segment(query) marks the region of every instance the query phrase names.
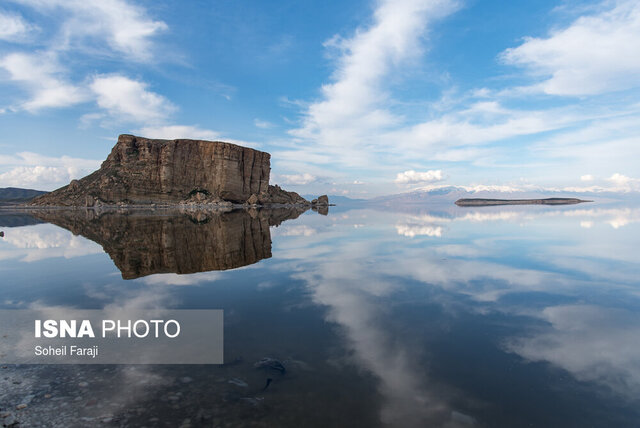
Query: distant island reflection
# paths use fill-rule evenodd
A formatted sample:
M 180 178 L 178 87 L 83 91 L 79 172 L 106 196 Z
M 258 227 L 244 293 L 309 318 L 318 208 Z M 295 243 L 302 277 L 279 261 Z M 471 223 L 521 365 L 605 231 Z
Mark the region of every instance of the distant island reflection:
M 253 264 L 263 259 L 271 257 L 271 238 L 269 227 L 278 225 L 284 221 L 296 218 L 308 209 L 303 207 L 275 208 L 274 209 L 219 211 L 171 211 L 156 213 L 145 211 L 108 211 L 100 213 L 93 210 L 34 210 L 28 214 L 38 219 L 59 226 L 100 244 L 120 271 L 123 279 L 133 279 L 160 273 L 188 274 L 208 271 L 232 269 Z

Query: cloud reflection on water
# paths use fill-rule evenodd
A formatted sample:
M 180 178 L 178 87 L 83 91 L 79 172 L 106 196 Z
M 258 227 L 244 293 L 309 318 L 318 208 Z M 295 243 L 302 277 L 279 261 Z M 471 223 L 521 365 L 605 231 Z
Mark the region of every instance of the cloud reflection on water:
M 326 320 L 336 324 L 343 333 L 346 346 L 354 353 L 353 362 L 380 379 L 379 389 L 384 401 L 381 412 L 381 421 L 396 426 L 409 426 L 430 423 L 438 427 L 454 422 L 451 415 L 457 414 L 451 403 L 462 399 L 454 389 L 445 394 L 431 379 L 420 350 L 416 350 L 409 339 L 393 332 L 393 308 L 398 296 L 414 287 L 415 281 L 425 287 L 439 289 L 437 303 L 471 313 L 503 313 L 545 321 L 549 326 L 504 338 L 504 350 L 519 355 L 526 361 L 542 361 L 568 371 L 578 380 L 604 386 L 628 398 L 635 397 L 640 389 L 640 345 L 634 338 L 640 334 L 640 319 L 633 310 L 598 305 L 598 295 L 603 292 L 637 297 L 640 257 L 636 249 L 638 228 L 620 234 L 615 231 L 639 222 L 640 210 L 633 207 L 526 211 L 508 210 L 439 212 L 414 214 L 361 211 L 350 211 L 352 219 L 366 218 L 370 230 L 348 231 L 349 224 L 336 224 L 337 228 L 315 235 L 312 240 L 295 240 L 282 245 L 288 249 L 275 255 L 281 259 L 313 248 L 314 259 L 290 257 L 286 268 L 300 271 L 294 277 L 305 281 L 314 303 L 327 308 Z M 533 295 L 554 296 L 559 304 L 532 305 L 507 297 Z M 602 224 L 611 226 L 610 233 L 580 234 L 585 221 L 592 227 Z M 597 302 L 593 304 L 560 304 L 568 300 Z M 492 222 L 481 229 L 469 225 Z M 327 240 L 338 240 L 339 245 L 327 246 Z M 612 264 L 619 268 L 611 272 Z

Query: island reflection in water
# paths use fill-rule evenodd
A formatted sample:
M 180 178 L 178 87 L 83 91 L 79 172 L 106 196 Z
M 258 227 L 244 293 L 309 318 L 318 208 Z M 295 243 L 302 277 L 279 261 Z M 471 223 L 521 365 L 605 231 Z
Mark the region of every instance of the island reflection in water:
M 3 307 L 60 306 L 83 308 L 132 307 L 213 308 L 225 310 L 225 366 L 8 367 L 0 401 L 13 406 L 33 394 L 24 422 L 36 425 L 38 413 L 61 426 L 81 426 L 83 420 L 108 420 L 107 426 L 181 426 L 188 418 L 190 426 L 330 426 L 455 427 L 492 426 L 633 427 L 640 418 L 640 343 L 640 252 L 640 208 L 632 205 L 594 204 L 587 206 L 462 209 L 457 207 L 398 207 L 391 210 L 335 207 L 326 217 L 310 211 L 269 231 L 271 257 L 243 268 L 179 275 L 164 273 L 123 281 L 98 244 L 47 223 L 5 228 L 5 238 L 0 243 L 0 266 L 5 279 L 2 287 Z M 278 358 L 286 367 L 286 373 L 260 371 L 253 365 L 263 357 Z M 198 217 L 180 216 L 171 220 L 200 226 Z M 197 241 L 185 240 L 185 253 L 195 252 Z M 60 399 L 55 402 L 42 398 L 45 392 Z M 90 390 L 77 385 L 88 381 Z M 96 241 L 109 250 L 102 237 Z M 254 224 L 243 216 L 242 224 Z
M 269 227 L 279 225 L 284 221 L 297 218 L 306 209 L 294 207 L 278 209 L 217 211 L 166 212 L 160 215 L 142 211 L 135 211 L 122 213 L 110 211 L 97 213 L 93 210 L 38 210 L 30 213 L 37 219 L 59 226 L 100 244 L 121 272 L 123 279 L 133 279 L 159 273 L 189 274 L 208 271 L 232 269 L 252 264 L 271 256 L 271 239 Z

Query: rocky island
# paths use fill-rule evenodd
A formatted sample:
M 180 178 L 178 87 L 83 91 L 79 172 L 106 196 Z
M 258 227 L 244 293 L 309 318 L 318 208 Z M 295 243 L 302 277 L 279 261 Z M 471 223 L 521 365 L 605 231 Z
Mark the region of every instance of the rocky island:
M 104 206 L 175 205 L 182 204 L 224 206 L 242 205 L 261 206 L 296 205 L 329 205 L 325 195 L 313 204 L 294 192 L 288 192 L 275 185 L 270 185 L 270 154 L 265 152 L 225 142 L 183 139 L 169 140 L 151 139 L 124 134 L 119 136 L 117 143 L 99 169 L 84 178 L 74 180 L 68 185 L 32 200 L 29 206 L 90 207 Z
M 474 199 L 459 199 L 454 203 L 459 206 L 484 206 L 507 205 L 564 205 L 581 203 L 586 202 L 590 202 L 592 201 L 582 200 L 575 198 L 557 198 L 535 199 L 514 199 L 510 200 L 506 199 L 492 199 L 476 198 Z

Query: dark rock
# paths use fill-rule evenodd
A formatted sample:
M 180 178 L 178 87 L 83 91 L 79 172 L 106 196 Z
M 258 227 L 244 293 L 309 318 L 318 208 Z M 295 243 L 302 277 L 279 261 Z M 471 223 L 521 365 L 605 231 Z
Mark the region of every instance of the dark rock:
M 258 361 L 259 362 L 254 363 L 254 367 L 260 369 L 271 370 L 276 371 L 282 374 L 286 373 L 286 368 L 279 360 L 269 357 L 265 357 Z
M 259 197 L 260 203 L 265 204 L 283 204 L 298 205 L 302 204 L 307 205 L 310 203 L 298 194 L 294 192 L 285 191 L 277 185 L 269 185 L 266 193 L 262 193 Z
M 327 206 L 329 205 L 329 200 L 327 195 L 321 195 L 323 196 L 319 196 L 317 199 L 313 199 L 311 203 L 312 205 Z

